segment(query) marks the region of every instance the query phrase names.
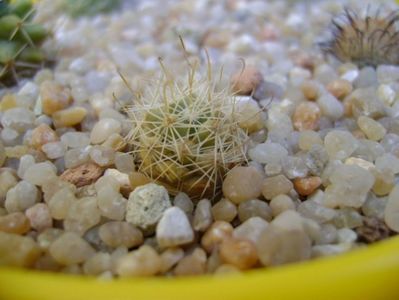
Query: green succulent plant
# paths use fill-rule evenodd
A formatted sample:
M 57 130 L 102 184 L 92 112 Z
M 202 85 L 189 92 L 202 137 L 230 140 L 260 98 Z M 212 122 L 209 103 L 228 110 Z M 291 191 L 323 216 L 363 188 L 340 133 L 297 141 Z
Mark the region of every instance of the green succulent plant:
M 169 76 L 163 76 L 155 85 L 150 85 L 146 92 L 131 105 L 126 110 L 131 123 L 131 129 L 126 139 L 132 148 L 131 152 L 138 167 L 138 171 L 146 175 L 167 188 L 171 194 L 175 194 L 179 191 L 184 191 L 194 199 L 215 196 L 218 192 L 224 176 L 229 169 L 246 161 L 245 150 L 248 136 L 245 131 L 240 128 L 235 110 L 235 97 L 229 90 L 216 91 L 215 82 L 209 77 L 203 77 L 195 71 L 196 67 L 191 67 L 189 72 L 188 81 L 176 80 Z
M 41 44 L 48 35 L 47 31 L 41 24 L 32 23 L 32 18 L 34 11 L 31 1 L 27 0 L 19 0 L 11 3 L 8 1 L 0 1 L 0 85 L 8 86 L 17 83 L 19 78 L 32 76 L 42 65 L 46 58 L 43 52 L 40 48 Z

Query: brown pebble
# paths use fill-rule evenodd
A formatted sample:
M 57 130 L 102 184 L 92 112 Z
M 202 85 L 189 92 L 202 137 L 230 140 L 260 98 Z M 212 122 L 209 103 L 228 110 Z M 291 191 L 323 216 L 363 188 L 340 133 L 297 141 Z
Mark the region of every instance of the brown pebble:
M 353 114 L 353 102 L 351 98 L 349 97 L 348 97 L 343 100 L 344 112 L 344 116 L 351 118 Z
M 17 212 L 2 216 L 0 218 L 0 231 L 10 233 L 19 234 L 23 234 L 29 231 L 30 229 L 30 223 L 28 218 L 21 212 Z
M 316 83 L 312 81 L 308 80 L 306 81 L 304 81 L 301 86 L 301 90 L 306 99 L 311 100 L 309 101 L 314 101 L 318 98 L 319 94 L 319 89 Z
M 80 187 L 94 183 L 103 173 L 104 169 L 96 164 L 92 163 L 85 163 L 74 168 L 68 169 L 61 174 L 60 179 L 69 182 L 73 184 L 77 187 Z
M 263 80 L 263 76 L 259 70 L 252 66 L 246 66 L 244 69 L 239 71 L 232 76 L 231 81 L 232 91 L 240 95 L 250 95 Z
M 291 59 L 294 64 L 295 65 L 305 69 L 307 69 L 312 72 L 315 66 L 315 58 L 304 52 L 301 52 L 297 51 L 292 53 L 291 52 L 290 57 Z
M 220 245 L 220 257 L 224 263 L 230 264 L 242 270 L 250 268 L 256 264 L 258 259 L 256 247 L 251 241 L 242 239 L 233 238 L 229 238 L 224 240 Z
M 302 196 L 307 196 L 311 194 L 321 185 L 322 181 L 320 177 L 314 176 L 313 177 L 301 178 L 296 178 L 293 183 L 294 183 L 294 187 L 297 192 Z
M 308 130 L 317 130 L 319 126 L 319 120 L 321 116 L 321 112 L 319 107 L 316 103 L 310 102 L 302 102 L 297 106 L 293 115 L 293 124 L 295 129 L 299 131 Z
M 348 81 L 344 79 L 338 79 L 331 81 L 326 87 L 328 91 L 338 99 L 342 99 L 351 93 L 353 88 L 352 89 L 352 84 Z
M 363 220 L 363 225 L 357 228 L 356 227 L 356 232 L 358 235 L 358 240 L 361 242 L 369 243 L 373 243 L 387 238 L 392 234 L 392 231 L 388 228 L 384 222 L 376 218 L 372 217 L 364 217 Z
M 32 131 L 32 135 L 30 143 L 32 147 L 33 147 L 39 150 L 41 149 L 42 145 L 52 142 L 58 141 L 59 139 L 55 131 L 52 129 L 46 124 L 41 124 Z

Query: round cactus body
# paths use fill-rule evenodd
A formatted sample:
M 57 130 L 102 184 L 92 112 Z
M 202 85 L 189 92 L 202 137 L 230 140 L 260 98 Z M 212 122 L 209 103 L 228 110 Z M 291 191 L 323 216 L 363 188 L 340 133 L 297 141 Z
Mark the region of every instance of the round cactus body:
M 184 191 L 194 199 L 199 199 L 203 197 L 213 197 L 218 193 L 221 182 L 226 172 L 232 167 L 245 162 L 245 144 L 247 140 L 247 134 L 239 127 L 234 108 L 234 97 L 227 91 L 216 92 L 213 82 L 207 79 L 191 80 L 186 84 L 179 82 L 164 79 L 154 88 L 127 110 L 131 123 L 131 130 L 126 139 L 132 147 L 132 153 L 140 171 L 155 181 L 164 185 L 173 195 L 179 191 Z

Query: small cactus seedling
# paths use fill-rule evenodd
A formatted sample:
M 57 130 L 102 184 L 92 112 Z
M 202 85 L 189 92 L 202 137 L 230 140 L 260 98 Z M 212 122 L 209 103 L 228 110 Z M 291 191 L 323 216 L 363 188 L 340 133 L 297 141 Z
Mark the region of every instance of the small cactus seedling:
M 126 110 L 131 122 L 131 130 L 127 137 L 127 141 L 132 147 L 132 154 L 138 166 L 138 170 L 159 183 L 164 185 L 172 195 L 182 190 L 195 199 L 215 196 L 218 192 L 224 176 L 229 169 L 246 161 L 245 152 L 245 146 L 248 136 L 239 126 L 235 109 L 235 98 L 228 90 L 216 91 L 215 84 L 208 72 L 208 77 L 202 77 L 196 72 L 196 68 L 191 66 L 187 82 L 173 79 L 165 70 L 165 75 L 130 107 Z
M 46 30 L 39 24 L 32 23 L 31 18 L 34 11 L 31 2 L 27 0 L 20 0 L 11 3 L 0 1 L 0 85 L 8 86 L 17 83 L 20 77 L 27 77 L 33 75 L 45 60 L 45 55 L 39 47 L 48 34 Z
M 398 11 L 395 11 L 383 17 L 380 16 L 380 11 L 371 16 L 362 17 L 349 9 L 345 9 L 344 13 L 332 20 L 332 33 L 333 37 L 329 40 L 320 44 L 322 50 L 326 53 L 331 54 L 343 62 L 352 62 L 360 67 L 367 66 L 376 66 L 382 64 L 399 64 L 399 32 L 396 28 L 396 24 L 399 19 Z

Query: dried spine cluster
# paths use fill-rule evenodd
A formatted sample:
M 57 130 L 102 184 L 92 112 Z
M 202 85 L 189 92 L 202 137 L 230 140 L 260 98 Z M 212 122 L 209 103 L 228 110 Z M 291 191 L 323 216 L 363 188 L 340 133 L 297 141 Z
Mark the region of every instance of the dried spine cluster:
M 320 44 L 323 51 L 334 56 L 343 62 L 352 62 L 359 66 L 376 66 L 382 64 L 399 64 L 399 33 L 395 26 L 399 18 L 398 11 L 394 11 L 383 17 L 381 16 L 379 11 L 372 16 L 362 17 L 352 10 L 345 9 L 344 13 L 340 15 L 332 20 L 332 33 L 333 37 L 329 40 Z

